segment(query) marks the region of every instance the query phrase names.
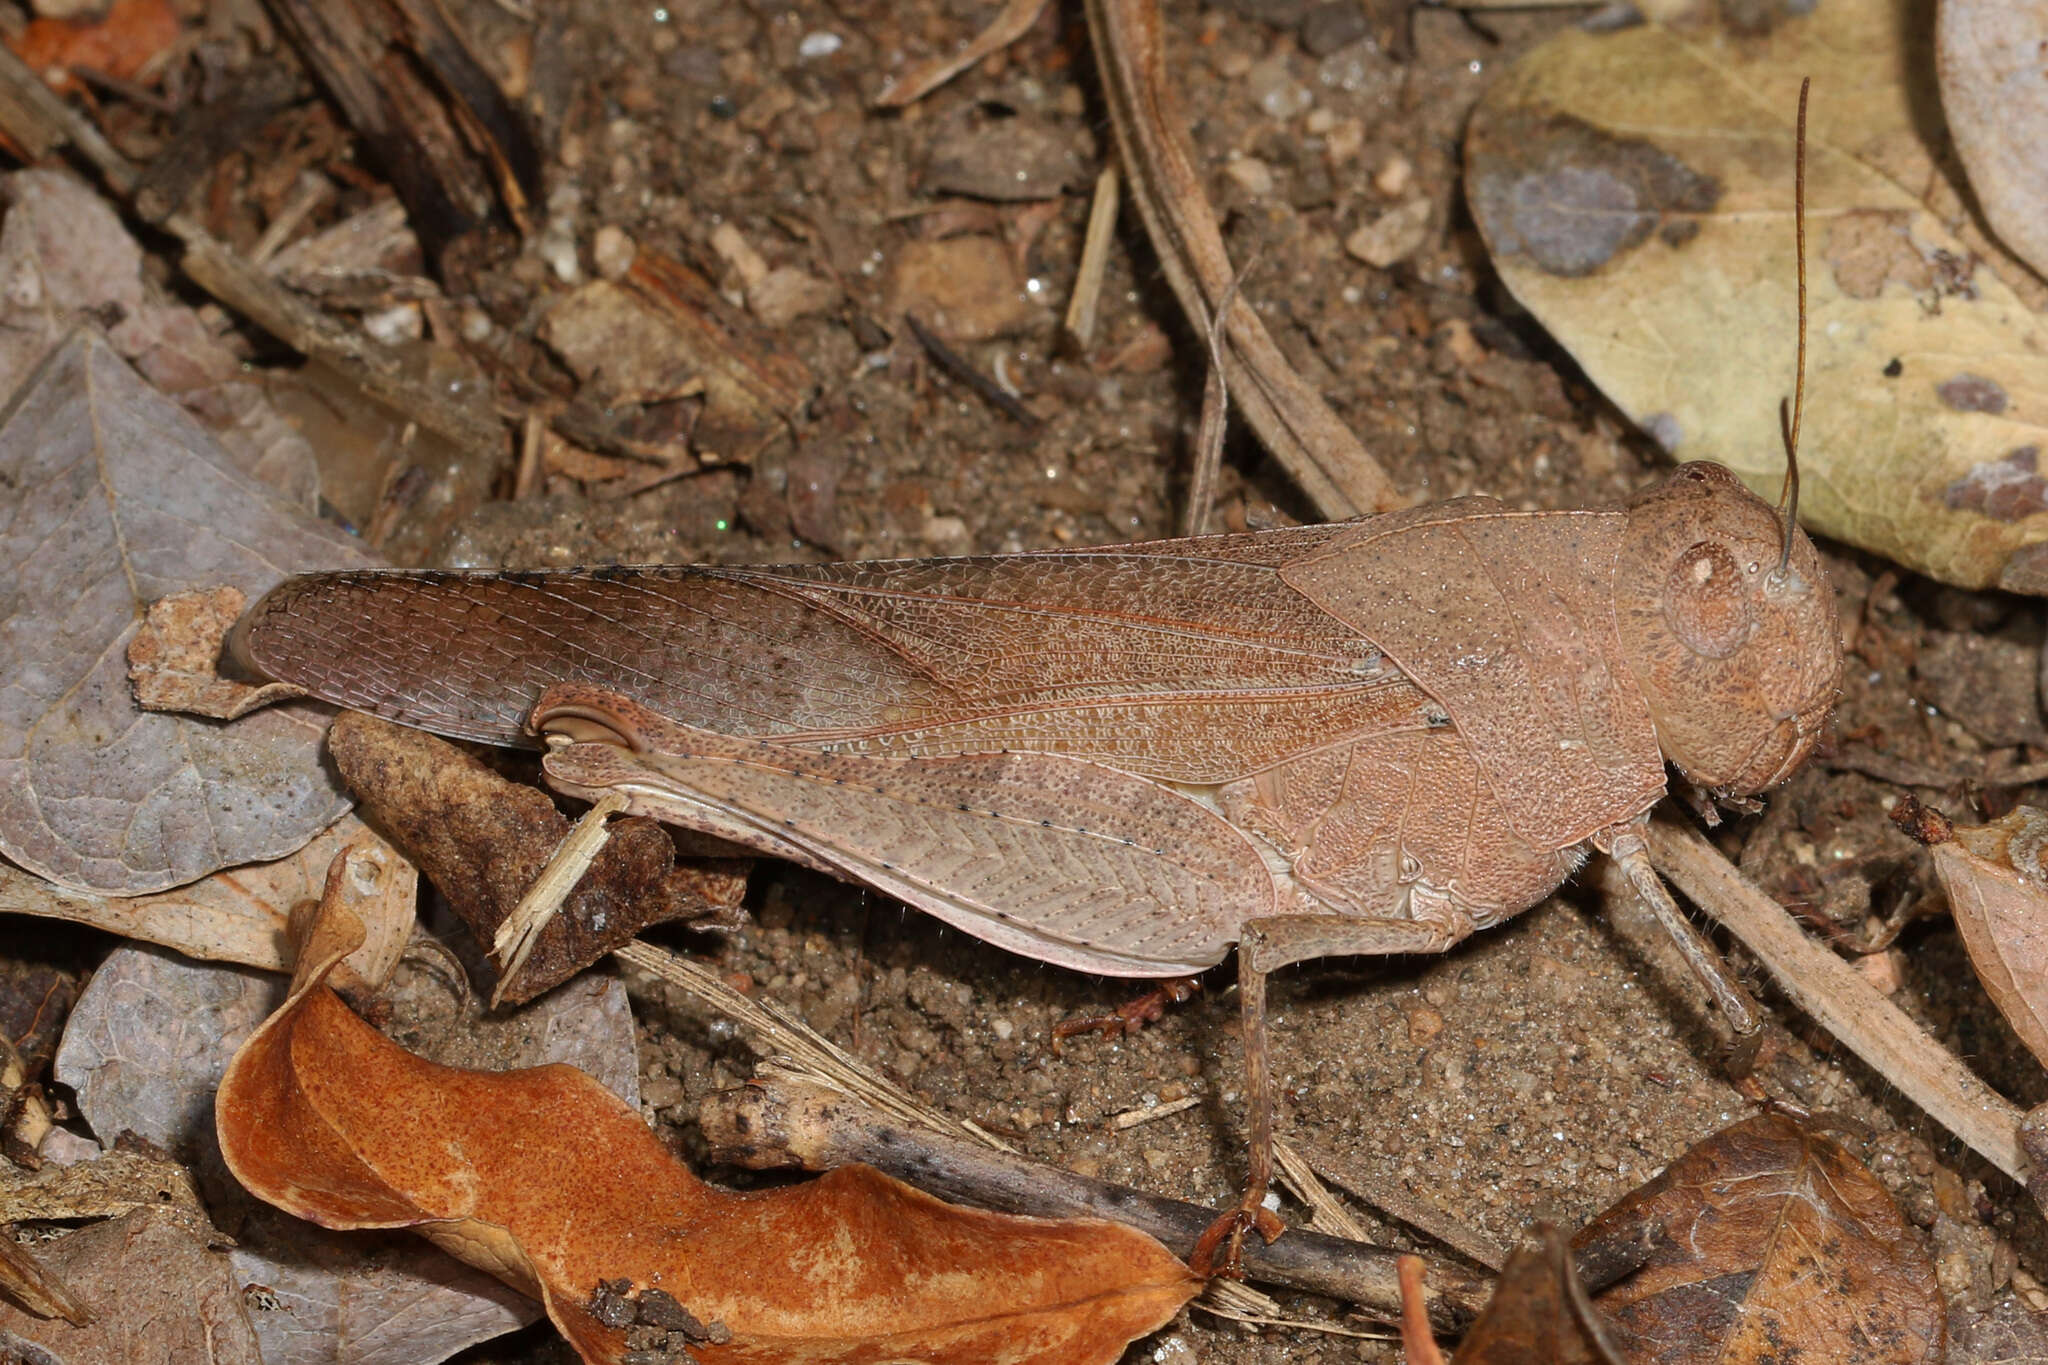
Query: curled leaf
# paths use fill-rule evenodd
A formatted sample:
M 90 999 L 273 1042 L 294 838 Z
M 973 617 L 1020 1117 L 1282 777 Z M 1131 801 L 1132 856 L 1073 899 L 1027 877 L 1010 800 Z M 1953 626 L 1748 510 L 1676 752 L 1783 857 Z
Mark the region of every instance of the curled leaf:
M 342 848 L 353 849 L 347 891 L 352 909 L 366 924 L 366 942 L 338 971 L 337 984 L 380 986 L 397 963 L 413 931 L 417 898 L 417 873 L 409 861 L 358 818 L 349 814 L 287 858 L 226 869 L 174 890 L 133 897 L 99 896 L 70 891 L 0 863 L 0 911 L 81 922 L 126 937 L 171 948 L 187 957 L 285 972 L 291 964 L 286 932 L 294 906 L 318 898 L 327 867 Z
M 1928 79 L 1891 0 L 1840 0 L 1819 16 L 1785 22 L 1764 37 L 1729 42 L 1721 32 L 1644 26 L 1613 33 L 1563 32 L 1523 58 L 1486 94 L 1467 133 L 1466 187 L 1476 220 L 1502 278 L 1613 401 L 1678 459 L 1718 459 L 1772 498 L 1784 473 L 1778 402 L 1793 389 L 1797 276 L 1793 227 L 1794 127 L 1801 76 L 1813 76 L 1807 160 L 1810 346 L 1804 410 L 1802 518 L 1812 527 L 1954 584 L 2048 594 L 2048 479 L 2039 462 L 2048 438 L 2048 391 L 2040 368 L 2048 331 L 2021 293 L 2041 283 L 1974 232 L 1922 138 L 1914 80 Z
M 658 1289 L 703 1323 L 723 1327 L 731 1341 L 692 1347 L 703 1361 L 1113 1361 L 1129 1340 L 1164 1323 L 1198 1287 L 1182 1265 L 1150 1238 L 1108 1223 L 1027 1219 L 954 1208 L 864 1167 L 847 1167 L 802 1186 L 739 1195 L 712 1189 L 682 1167 L 629 1108 L 587 1075 L 562 1065 L 491 1074 L 438 1066 L 407 1053 L 352 1014 L 323 980 L 359 935 L 346 913 L 325 905 L 305 941 L 291 996 L 236 1055 L 217 1094 L 216 1123 L 227 1166 L 251 1192 L 294 1214 L 332 1228 L 411 1227 L 454 1255 L 540 1297 L 554 1322 L 587 1361 L 621 1361 L 627 1336 L 597 1290 L 623 1278 L 641 1290 Z
M 2048 811 L 2022 805 L 1988 826 L 1953 826 L 1953 839 L 1931 843 L 1930 851 L 1970 960 L 1991 999 L 2035 1057 L 2048 1066 L 2048 870 L 2043 867 L 2043 850 L 2048 844 Z
M 1757 1365 L 1792 1358 L 1814 1363 L 1918 1365 L 1943 1359 L 1946 1313 L 1929 1254 L 1876 1177 L 1842 1147 L 1778 1114 L 1764 1114 L 1724 1129 L 1691 1149 L 1659 1176 L 1603 1213 L 1573 1240 L 1582 1259 L 1599 1260 L 1620 1248 L 1649 1244 L 1642 1266 L 1596 1299 L 1628 1357 L 1674 1365 Z

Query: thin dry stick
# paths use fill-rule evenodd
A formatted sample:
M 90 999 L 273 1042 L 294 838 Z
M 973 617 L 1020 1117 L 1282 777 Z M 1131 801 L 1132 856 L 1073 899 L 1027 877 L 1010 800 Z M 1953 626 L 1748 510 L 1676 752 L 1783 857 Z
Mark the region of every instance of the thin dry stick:
M 609 840 L 608 820 L 628 809 L 628 799 L 616 790 L 604 793 L 571 829 L 512 911 L 499 924 L 493 938 L 492 956 L 501 966 L 498 983 L 490 1003 L 493 1009 L 500 1005 L 510 983 L 521 973 L 541 935 Z
M 1306 1159 L 1316 1170 L 1369 1206 L 1449 1247 L 1478 1264 L 1498 1273 L 1507 1261 L 1508 1251 L 1496 1242 L 1425 1201 L 1388 1182 L 1371 1180 L 1325 1152 L 1307 1149 L 1294 1156 L 1296 1160 Z M 1275 1144 L 1276 1157 L 1281 1145 Z
M 1118 170 L 1113 163 L 1101 170 L 1096 182 L 1077 270 L 1076 284 L 1062 325 L 1074 346 L 1083 351 L 1093 344 L 1102 285 L 1110 247 L 1114 239 L 1121 185 Z
M 1280 1176 L 1299 1200 L 1311 1210 L 1313 1223 L 1320 1229 L 1356 1241 L 1370 1241 L 1366 1231 L 1346 1206 L 1328 1189 L 1309 1162 L 1284 1140 L 1276 1138 L 1273 1145 L 1276 1168 Z
M 902 1122 L 926 1127 L 953 1137 L 980 1142 L 1006 1153 L 1015 1151 L 974 1125 L 958 1122 L 926 1106 L 881 1077 L 777 1005 L 745 996 L 703 966 L 649 943 L 633 941 L 614 951 L 617 958 L 684 990 L 763 1037 L 801 1074 L 815 1082 L 826 1084 Z
M 880 108 L 900 107 L 915 101 L 989 55 L 1022 37 L 1045 8 L 1047 0 L 1010 0 L 991 24 L 953 54 L 921 63 L 890 82 L 873 102 Z
M 1221 327 L 1221 315 L 1229 311 L 1236 298 L 1245 273 L 1234 276 L 1219 306 L 1218 315 L 1207 318 L 1204 328 L 1209 358 L 1193 464 L 1182 522 L 1182 535 L 1193 537 L 1206 533 L 1228 427 L 1229 398 L 1225 347 Z M 1253 267 L 1248 263 L 1245 274 Z
M 1225 354 L 1230 390 L 1251 427 L 1323 516 L 1332 520 L 1395 509 L 1405 503 L 1382 468 L 1316 392 L 1286 361 L 1255 312 L 1241 300 L 1225 311 L 1219 308 L 1234 276 L 1216 218 L 1193 166 L 1183 118 L 1172 100 L 1157 0 L 1086 0 L 1090 30 L 1124 172 L 1164 272 L 1192 326 L 1202 330 L 1211 313 L 1221 311 L 1229 344 Z
M 707 1098 L 699 1114 L 700 1126 L 715 1152 L 744 1164 L 823 1169 L 855 1162 L 865 1162 L 938 1195 L 1008 1212 L 1038 1216 L 1104 1216 L 1141 1230 L 1184 1253 L 1214 1220 L 1213 1210 L 986 1149 L 982 1143 L 890 1119 L 847 1099 L 842 1092 L 768 1064 L 759 1069 L 756 1085 Z M 1390 1315 L 1399 1308 L 1393 1251 L 1308 1230 L 1293 1230 L 1270 1246 L 1256 1241 L 1245 1247 L 1245 1272 L 1255 1279 L 1351 1301 Z M 1435 1319 L 1449 1327 L 1470 1319 L 1486 1297 L 1487 1280 L 1461 1267 L 1445 1262 L 1434 1267 L 1430 1304 Z M 1272 1313 L 1272 1305 L 1248 1311 Z
M 1757 888 L 1697 833 L 1662 817 L 1649 824 L 1649 842 L 1656 866 L 1702 910 L 1726 927 L 1760 959 L 1787 994 L 1805 1012 L 1933 1118 L 2010 1177 L 2023 1180 L 2026 1165 L 2016 1134 L 2023 1114 L 1974 1075 L 1840 958 L 1811 941 L 1783 908 Z

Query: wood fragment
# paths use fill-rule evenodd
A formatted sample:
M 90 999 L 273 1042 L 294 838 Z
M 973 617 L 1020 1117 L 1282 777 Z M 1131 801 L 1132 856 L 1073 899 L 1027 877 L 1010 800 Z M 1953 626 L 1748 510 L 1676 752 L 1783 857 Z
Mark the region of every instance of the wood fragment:
M 1109 1125 L 1113 1130 L 1124 1131 L 1187 1111 L 1200 1103 L 1200 1096 L 1187 1096 L 1176 1100 L 1144 1106 L 1120 1112 L 1110 1118 Z
M 1220 309 L 1234 275 L 1215 214 L 1203 190 L 1167 72 L 1163 32 L 1156 0 L 1087 0 L 1088 21 L 1122 166 L 1165 274 L 1192 326 L 1203 331 L 1206 318 Z M 1406 503 L 1380 465 L 1307 382 L 1287 362 L 1255 311 L 1240 299 L 1224 311 L 1228 387 L 1255 432 L 1323 516 L 1331 521 L 1396 509 Z
M 897 108 L 914 102 L 988 56 L 1023 37 L 1045 8 L 1047 0 L 1010 0 L 986 28 L 954 53 L 918 64 L 889 82 L 874 100 L 877 108 Z
M 2022 1113 L 1978 1078 L 1841 959 L 1811 941 L 1780 906 L 1748 880 L 1697 833 L 1661 816 L 1649 823 L 1649 841 L 1656 866 L 1701 909 L 1727 928 L 1762 961 L 1779 985 L 1798 1006 L 1930 1116 L 2007 1175 L 2022 1180 L 2027 1166 L 2016 1136 Z
M 466 451 L 496 453 L 504 441 L 497 422 L 448 397 L 432 379 L 411 374 L 397 353 L 361 333 L 344 327 L 296 296 L 217 239 L 186 213 L 172 212 L 159 224 L 186 247 L 180 265 L 187 277 L 222 304 L 299 353 L 320 360 L 363 392 Z M 90 161 L 116 195 L 131 201 L 140 180 L 139 172 L 94 126 L 61 100 L 13 53 L 0 46 L 0 128 L 26 148 L 73 146 Z
M 457 242 L 507 221 L 524 231 L 542 189 L 539 145 L 523 117 L 467 49 L 442 8 L 431 0 L 273 0 L 270 9 L 372 152 L 402 201 L 431 259 L 442 262 Z
M 490 1005 L 496 1009 L 511 982 L 520 976 L 542 931 L 555 916 L 608 841 L 607 820 L 626 811 L 627 798 L 616 792 L 606 794 L 580 818 L 518 903 L 497 927 L 491 953 L 500 966 L 499 980 Z
M 947 346 L 912 314 L 904 313 L 904 319 L 913 336 L 938 366 L 1006 416 L 1028 428 L 1040 426 L 1042 421 L 1018 399 Z
M 1114 240 L 1121 185 L 1117 167 L 1112 163 L 1100 172 L 1095 185 L 1078 265 L 1075 286 L 1063 323 L 1068 340 L 1077 351 L 1084 352 L 1093 345 L 1098 316 L 1101 291 L 1110 247 Z
M 898 1125 L 824 1087 L 772 1072 L 748 1088 L 709 1098 L 699 1119 L 719 1156 L 758 1166 L 794 1161 L 811 1170 L 864 1161 L 943 1197 L 1004 1211 L 1044 1216 L 1093 1215 L 1141 1228 L 1184 1255 L 1215 1216 L 1213 1210 L 1084 1177 L 910 1125 Z M 1248 1238 L 1243 1267 L 1248 1279 L 1335 1296 L 1393 1317 L 1401 1306 L 1393 1251 L 1297 1229 L 1268 1246 Z M 1432 1320 L 1449 1329 L 1469 1320 L 1485 1296 L 1485 1280 L 1450 1264 L 1436 1263 L 1428 1303 Z

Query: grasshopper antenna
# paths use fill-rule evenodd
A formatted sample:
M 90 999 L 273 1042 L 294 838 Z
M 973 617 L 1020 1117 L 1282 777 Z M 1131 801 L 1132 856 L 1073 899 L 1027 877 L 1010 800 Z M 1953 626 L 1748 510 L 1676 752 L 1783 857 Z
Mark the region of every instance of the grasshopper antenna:
M 1805 236 L 1805 165 L 1807 112 L 1811 78 L 1802 78 L 1798 107 L 1795 143 L 1795 228 L 1797 283 L 1797 338 L 1795 394 L 1789 405 L 1781 398 L 1780 422 L 1787 463 L 1785 479 L 1779 509 L 1783 517 L 1781 558 L 1770 579 L 1774 585 L 1786 582 L 1795 529 L 1799 486 L 1797 451 L 1802 415 L 1807 342 L 1807 286 Z

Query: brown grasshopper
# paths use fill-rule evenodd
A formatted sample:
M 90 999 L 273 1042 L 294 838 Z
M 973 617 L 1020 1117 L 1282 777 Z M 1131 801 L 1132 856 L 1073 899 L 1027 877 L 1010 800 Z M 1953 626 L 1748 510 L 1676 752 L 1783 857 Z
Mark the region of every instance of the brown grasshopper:
M 987 941 L 1049 963 L 1116 976 L 1170 978 L 1200 972 L 1238 947 L 1251 1138 L 1247 1193 L 1197 1250 L 1198 1271 L 1250 1227 L 1279 1232 L 1261 1203 L 1270 1176 L 1271 1096 L 1263 1022 L 1267 973 L 1324 954 L 1435 953 L 1548 897 L 1595 848 L 1615 857 L 1746 1035 L 1758 1024 L 1650 867 L 1642 829 L 1673 767 L 1706 798 L 1739 800 L 1785 781 L 1812 749 L 1835 698 L 1842 662 L 1834 600 L 1820 556 L 1794 523 L 1796 415 L 1784 422 L 1789 469 L 1782 516 L 1715 463 L 1690 463 L 1622 509 L 1522 513 L 1477 496 L 1343 524 L 1021 555 L 765 567 L 643 567 L 539 573 L 353 572 L 301 576 L 272 591 L 239 628 L 243 661 L 331 701 L 455 737 L 506 745 L 546 741 L 548 781 L 575 797 L 622 793 L 634 810 L 875 887 Z

